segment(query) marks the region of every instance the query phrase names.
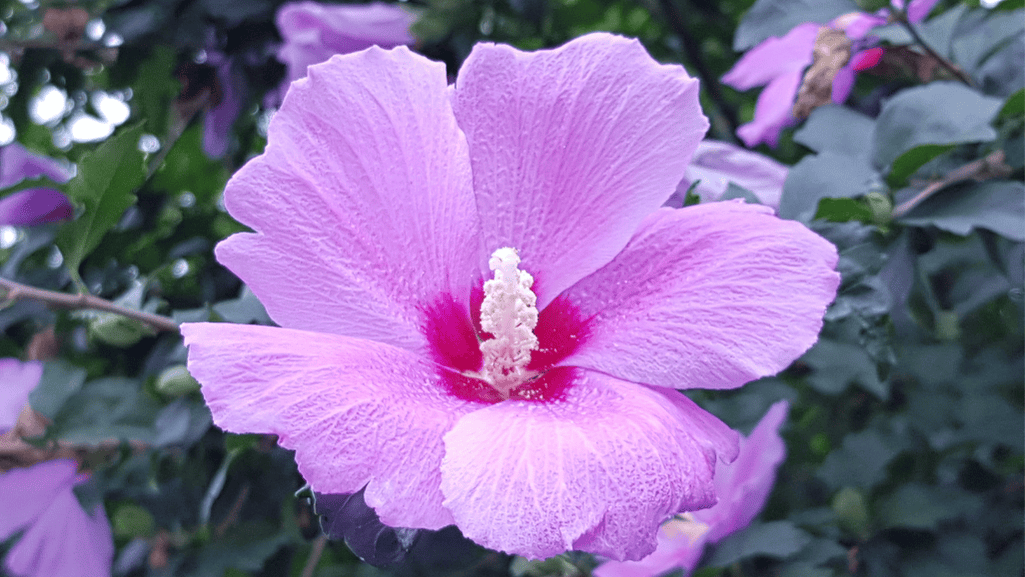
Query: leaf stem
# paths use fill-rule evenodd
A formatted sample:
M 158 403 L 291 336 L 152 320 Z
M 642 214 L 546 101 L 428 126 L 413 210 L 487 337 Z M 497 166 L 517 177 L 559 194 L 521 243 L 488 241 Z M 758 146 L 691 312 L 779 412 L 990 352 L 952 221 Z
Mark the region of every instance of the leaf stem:
M 178 332 L 179 328 L 178 324 L 171 318 L 120 306 L 104 299 L 86 293 L 70 294 L 36 288 L 6 279 L 0 277 L 0 303 L 21 300 L 33 300 L 60 307 L 72 309 L 92 309 L 121 315 L 146 324 L 159 331 Z
M 933 58 L 945 69 L 961 82 L 972 88 L 977 88 L 976 84 L 965 72 L 941 55 L 924 40 L 910 21 L 905 10 L 897 10 L 891 9 L 891 18 L 902 25 L 912 37 L 916 44 L 926 51 L 929 56 Z
M 309 556 L 301 573 L 301 577 L 313 577 L 316 568 L 323 553 L 328 540 L 326 534 L 320 534 L 313 542 Z
M 939 180 L 931 183 L 912 198 L 896 206 L 892 212 L 892 218 L 896 219 L 903 216 L 941 189 L 956 182 L 967 180 L 975 180 L 980 181 L 1002 176 L 1009 174 L 1010 169 L 1005 163 L 1006 156 L 1003 150 L 996 150 L 985 157 L 968 163 L 953 170 Z

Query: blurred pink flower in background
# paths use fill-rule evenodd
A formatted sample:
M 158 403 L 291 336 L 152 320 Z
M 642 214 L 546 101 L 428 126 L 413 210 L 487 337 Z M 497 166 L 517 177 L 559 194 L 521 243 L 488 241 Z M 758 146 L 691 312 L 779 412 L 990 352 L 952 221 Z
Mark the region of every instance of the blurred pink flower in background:
M 727 389 L 782 370 L 814 343 L 838 283 L 835 247 L 795 222 L 776 219 L 770 208 L 740 203 L 713 203 L 679 210 L 659 208 L 674 191 L 708 125 L 698 103 L 698 84 L 680 66 L 657 64 L 637 41 L 596 32 L 556 49 L 525 53 L 504 45 L 478 44 L 464 63 L 454 86 L 448 86 L 445 68 L 402 47 L 333 57 L 293 84 L 269 127 L 267 150 L 236 173 L 225 190 L 225 207 L 254 233 L 236 234 L 216 246 L 217 258 L 249 285 L 281 328 L 213 323 L 183 324 L 190 371 L 199 381 L 216 424 L 229 431 L 276 433 L 282 446 L 295 450 L 299 469 L 315 491 L 330 494 L 364 492 L 365 501 L 390 526 L 436 529 L 452 524 L 482 546 L 540 559 L 574 548 L 618 559 L 638 559 L 654 551 L 659 525 L 675 514 L 714 505 L 715 462 L 734 460 L 738 436 L 674 388 Z
M 685 177 L 677 188 L 677 195 L 683 195 L 688 191 L 693 183 L 697 182 L 694 191 L 704 202 L 718 201 L 726 192 L 731 182 L 753 193 L 760 203 L 778 209 L 784 183 L 788 174 L 788 167 L 769 157 L 726 142 L 705 140 L 700 143 L 685 173 Z
M 748 437 L 741 440 L 739 457 L 731 464 L 719 463 L 716 468 L 715 487 L 719 501 L 714 506 L 672 519 L 662 526 L 658 536 L 658 546 L 654 553 L 639 561 L 610 561 L 599 566 L 593 573 L 597 577 L 657 577 L 672 570 L 681 569 L 685 577 L 695 569 L 701 558 L 706 544 L 713 544 L 750 524 L 763 508 L 774 485 L 778 468 L 785 458 L 786 448 L 779 431 L 788 413 L 788 403 L 780 400 L 770 408 Z
M 26 468 L 16 468 L 0 474 L 0 543 L 20 533 L 3 559 L 3 569 L 14 577 L 92 577 L 110 574 L 114 550 L 111 529 L 102 505 L 98 504 L 91 514 L 84 511 L 73 491 L 75 486 L 88 479 L 77 473 L 77 464 L 74 460 L 61 459 L 42 462 Z M 42 364 L 37 362 L 22 363 L 14 359 L 0 359 L 0 433 L 6 432 L 14 426 L 21 409 L 27 402 L 30 391 L 37 385 L 42 373 Z
M 47 188 L 34 188 L 23 190 L 0 198 L 0 225 L 28 226 L 69 219 L 73 216 L 73 207 L 66 197 L 58 191 Z M 55 160 L 32 153 L 15 141 L 0 148 L 0 188 L 10 187 L 27 178 L 34 178 L 45 176 L 56 182 L 64 183 L 71 178 L 73 172 Z
M 375 45 L 385 48 L 412 44 L 414 40 L 409 30 L 415 19 L 415 13 L 397 4 L 373 3 L 369 4 L 329 5 L 311 1 L 284 4 L 276 14 L 277 27 L 283 39 L 283 43 L 278 52 L 278 59 L 285 63 L 288 69 L 284 89 L 289 83 L 306 76 L 307 67 L 327 60 L 334 55 L 355 52 Z
M 218 50 L 209 50 L 207 64 L 215 68 L 216 88 L 212 96 L 212 103 L 204 112 L 204 128 L 202 145 L 205 153 L 212 158 L 219 158 L 227 152 L 233 126 L 248 98 L 247 93 L 246 81 L 236 62 Z
M 797 26 L 781 38 L 773 37 L 750 49 L 722 78 L 722 82 L 742 91 L 759 86 L 765 86 L 756 103 L 754 119 L 738 128 L 737 135 L 749 148 L 764 143 L 772 147 L 777 146 L 780 133 L 786 127 L 796 122 L 792 110 L 805 70 L 813 61 L 813 49 L 821 23 L 809 22 Z M 837 74 L 833 81 L 832 100 L 839 104 L 844 103 L 852 90 L 857 71 L 869 68 L 878 62 L 882 52 L 874 48 L 856 51 L 847 64 Z M 874 14 L 856 12 L 843 15 L 824 25 L 841 30 L 852 40 L 862 40 L 872 28 L 887 23 L 889 11 L 884 9 Z M 912 0 L 907 8 L 908 18 L 913 23 L 921 22 L 939 0 Z M 904 9 L 904 0 L 891 0 L 892 8 Z

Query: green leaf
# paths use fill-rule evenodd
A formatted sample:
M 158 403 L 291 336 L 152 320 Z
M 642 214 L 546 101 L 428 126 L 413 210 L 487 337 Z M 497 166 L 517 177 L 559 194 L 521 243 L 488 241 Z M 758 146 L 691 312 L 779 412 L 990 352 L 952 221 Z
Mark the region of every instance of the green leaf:
M 72 365 L 63 360 L 59 359 L 45 364 L 43 374 L 39 383 L 32 391 L 29 396 L 29 402 L 33 409 L 52 420 L 68 400 L 81 389 L 85 381 L 86 373 L 84 369 Z
M 955 144 L 927 144 L 925 145 L 917 146 L 901 154 L 893 163 L 887 178 L 888 183 L 895 188 L 902 186 L 910 176 L 927 163 L 941 154 L 954 148 Z
M 941 521 L 960 517 L 964 515 L 972 516 L 982 505 L 981 499 L 977 496 L 952 488 L 944 488 L 912 483 L 902 486 L 881 504 L 878 515 L 879 522 L 885 528 L 898 527 L 927 530 L 935 529 Z
M 98 245 L 105 234 L 116 225 L 126 209 L 136 202 L 134 191 L 145 181 L 144 153 L 139 150 L 138 144 L 142 131 L 142 124 L 136 124 L 104 142 L 93 151 L 84 155 L 78 164 L 78 173 L 67 185 L 65 189 L 70 199 L 84 208 L 84 212 L 74 221 L 63 226 L 57 235 L 56 243 L 62 252 L 66 266 L 76 273 L 84 258 Z
M 779 212 L 780 217 L 791 219 L 810 220 L 818 209 L 819 201 L 824 198 L 852 198 L 865 195 L 882 184 L 879 174 L 871 167 L 866 159 L 827 151 L 817 155 L 805 157 L 790 170 L 783 190 Z
M 965 5 L 959 5 L 940 14 L 924 24 L 916 25 L 920 35 L 925 42 L 938 53 L 945 57 L 951 55 L 951 41 L 955 28 L 967 9 Z
M 1011 118 L 1025 116 L 1025 88 L 1023 88 L 1014 93 L 1006 100 L 1004 105 L 999 114 L 1000 117 L 1005 118 Z
M 829 151 L 843 155 L 856 156 L 867 156 L 871 149 L 874 120 L 849 108 L 833 104 L 829 104 L 815 109 L 801 128 L 796 131 L 793 137 L 795 141 L 819 153 Z
M 952 53 L 957 63 L 969 71 L 974 72 L 983 61 L 1008 43 L 1011 39 L 1025 30 L 1025 15 L 1021 12 L 1007 13 L 1009 12 L 976 11 L 960 22 L 958 34 L 952 41 Z M 1007 0 L 1002 4 L 1010 4 Z
M 802 361 L 812 368 L 813 372 L 807 377 L 810 385 L 821 393 L 828 395 L 836 395 L 844 391 L 852 383 L 857 383 L 881 399 L 886 399 L 889 390 L 879 378 L 876 364 L 863 347 L 858 344 L 838 341 L 826 338 L 822 338 L 802 357 Z
M 981 183 L 965 183 L 948 187 L 909 211 L 899 222 L 909 226 L 932 226 L 962 236 L 970 234 L 975 228 L 984 228 L 1012 240 L 1025 242 L 1025 184 L 1015 181 L 988 181 Z
M 108 377 L 90 381 L 64 405 L 54 419 L 54 423 L 47 432 L 56 438 L 76 444 L 95 445 L 110 441 L 138 441 L 149 444 L 154 439 L 154 423 L 158 410 L 156 402 L 142 393 L 138 381 L 121 377 Z
M 848 0 L 757 0 L 747 13 L 743 17 L 734 37 L 733 48 L 736 52 L 743 51 L 773 36 L 779 37 L 784 35 L 797 25 L 808 22 L 825 23 L 842 14 L 859 11 L 857 4 Z
M 873 214 L 870 208 L 863 203 L 853 199 L 843 198 L 844 199 L 822 198 L 819 203 L 815 218 L 836 222 L 859 221 L 869 223 L 873 221 Z
M 842 446 L 828 455 L 816 475 L 833 488 L 848 486 L 864 489 L 869 489 L 887 478 L 886 464 L 897 454 L 898 449 L 885 441 L 880 433 L 873 429 L 867 429 L 861 432 L 849 434 L 844 438 Z
M 775 521 L 766 523 L 756 523 L 727 537 L 718 543 L 708 563 L 713 566 L 726 566 L 744 558 L 758 555 L 780 558 L 785 558 L 798 552 L 812 541 L 812 536 L 788 521 Z
M 904 90 L 885 103 L 875 125 L 873 140 L 874 150 L 872 156 L 875 166 L 882 168 L 890 167 L 903 153 L 921 145 L 951 145 L 975 142 L 987 142 L 995 139 L 998 133 L 989 125 L 1002 104 L 1000 99 L 986 96 L 957 82 L 933 82 L 928 85 Z

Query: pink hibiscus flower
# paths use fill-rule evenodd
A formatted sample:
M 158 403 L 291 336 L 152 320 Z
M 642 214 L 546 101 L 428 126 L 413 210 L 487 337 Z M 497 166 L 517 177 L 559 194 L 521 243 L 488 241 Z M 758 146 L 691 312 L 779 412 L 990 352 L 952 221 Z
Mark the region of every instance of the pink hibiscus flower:
M 685 194 L 696 181 L 695 192 L 705 202 L 717 201 L 725 194 L 730 184 L 735 184 L 753 193 L 760 203 L 778 210 L 784 183 L 788 174 L 788 167 L 771 158 L 730 143 L 711 140 L 705 140 L 700 143 L 685 173 L 685 177 L 677 187 L 677 197 Z
M 256 231 L 234 235 L 217 246 L 216 257 L 249 285 L 281 328 L 205 323 L 183 325 L 190 366 L 219 426 L 229 431 L 275 433 L 284 447 L 295 449 L 300 471 L 318 493 L 352 493 L 359 490 L 387 525 L 433 529 L 455 524 L 466 536 L 487 547 L 538 559 L 576 548 L 618 559 L 638 559 L 654 551 L 659 524 L 680 512 L 714 505 L 713 476 L 717 459 L 731 461 L 737 453 L 737 435 L 673 388 L 732 388 L 782 369 L 813 344 L 838 283 L 835 247 L 797 223 L 778 220 L 767 207 L 720 202 L 683 209 L 658 209 L 674 190 L 708 125 L 698 106 L 698 83 L 677 65 L 660 65 L 635 41 L 599 32 L 576 39 L 557 49 L 525 53 L 503 45 L 477 44 L 452 87 L 447 86 L 445 68 L 402 47 L 334 57 L 294 84 L 270 126 L 267 149 L 233 176 L 224 193 L 229 213 Z
M 595 577 L 655 577 L 676 569 L 682 569 L 684 577 L 690 574 L 697 566 L 703 554 L 706 544 L 713 544 L 750 524 L 764 506 L 775 482 L 776 473 L 786 454 L 786 447 L 778 432 L 788 413 L 788 403 L 780 400 L 770 408 L 747 438 L 741 440 L 739 457 L 731 464 L 719 463 L 716 470 L 715 487 L 720 500 L 713 507 L 672 519 L 663 525 L 658 535 L 658 547 L 653 554 L 639 561 L 611 561 L 599 566 L 594 572 Z
M 73 208 L 70 202 L 61 192 L 47 188 L 34 188 L 20 191 L 5 197 L 0 197 L 0 225 L 12 225 L 27 226 L 69 219 L 73 216 Z M 27 178 L 45 176 L 57 182 L 65 182 L 73 175 L 70 171 L 55 160 L 32 153 L 15 141 L 0 148 L 0 188 L 12 186 Z
M 111 528 L 101 504 L 90 514 L 83 510 L 73 491 L 74 486 L 85 481 L 85 477 L 77 474 L 77 462 L 62 459 L 39 463 L 27 468 L 14 469 L 0 474 L 0 543 L 21 533 L 3 560 L 4 571 L 14 577 L 91 577 L 110 574 L 114 550 Z M 0 434 L 13 427 L 30 391 L 37 385 L 42 373 L 42 364 L 35 362 L 22 363 L 14 359 L 0 359 Z
M 777 146 L 780 132 L 797 121 L 791 112 L 806 69 L 813 61 L 813 51 L 820 23 L 808 22 L 797 26 L 781 38 L 772 37 L 751 49 L 721 78 L 724 83 L 743 91 L 759 86 L 766 86 L 757 100 L 753 121 L 737 128 L 737 135 L 749 148 L 764 143 L 772 147 Z M 856 79 L 856 72 L 875 66 L 882 52 L 874 47 L 854 52 L 847 65 L 840 69 L 833 81 L 831 100 L 838 104 L 844 103 L 849 95 Z M 872 28 L 886 23 L 889 11 L 884 9 L 874 14 L 855 12 L 835 18 L 828 26 L 842 30 L 851 40 L 862 40 Z M 916 24 L 926 17 L 939 0 L 911 0 L 907 10 L 909 21 Z M 892 8 L 904 9 L 904 0 L 891 0 Z
M 312 1 L 302 1 L 283 5 L 276 14 L 276 23 L 284 41 L 278 52 L 278 58 L 288 66 L 286 84 L 305 76 L 308 66 L 325 61 L 333 55 L 350 53 L 376 45 L 387 48 L 414 43 L 409 30 L 415 19 L 414 13 L 396 4 L 375 3 L 359 5 L 328 5 Z

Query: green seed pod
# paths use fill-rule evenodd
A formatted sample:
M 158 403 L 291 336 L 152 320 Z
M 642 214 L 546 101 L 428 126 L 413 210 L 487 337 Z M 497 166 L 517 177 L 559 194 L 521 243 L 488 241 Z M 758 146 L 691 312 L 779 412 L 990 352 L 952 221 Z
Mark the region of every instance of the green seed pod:
M 200 385 L 190 374 L 185 365 L 174 365 L 164 370 L 158 377 L 154 388 L 161 394 L 170 397 L 176 397 L 184 395 L 200 389 Z
M 146 328 L 138 322 L 118 314 L 110 313 L 99 313 L 89 323 L 88 329 L 91 337 L 103 343 L 122 348 L 126 348 L 135 344 L 148 332 Z
M 124 504 L 117 508 L 112 518 L 112 526 L 114 534 L 118 537 L 125 538 L 148 537 L 152 535 L 155 527 L 155 522 L 151 513 L 138 505 L 130 504 Z
M 837 514 L 840 527 L 846 531 L 861 538 L 866 538 L 868 534 L 870 521 L 865 499 L 861 492 L 851 487 L 845 487 L 834 496 L 831 505 L 833 511 Z

